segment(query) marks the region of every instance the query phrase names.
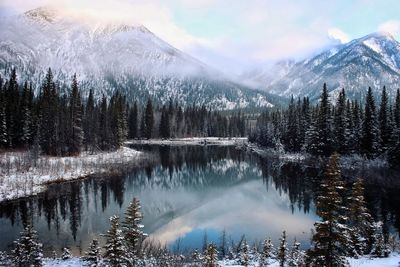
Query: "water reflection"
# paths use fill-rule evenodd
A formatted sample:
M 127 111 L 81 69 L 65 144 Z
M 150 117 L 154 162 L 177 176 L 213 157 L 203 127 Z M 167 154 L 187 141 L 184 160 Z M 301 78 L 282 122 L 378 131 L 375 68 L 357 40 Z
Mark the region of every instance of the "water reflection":
M 39 196 L 23 200 L 0 204 L 0 250 L 8 250 L 30 216 L 48 253 L 53 250 L 60 251 L 62 247 L 71 247 L 74 253 L 79 254 L 86 249 L 92 239 L 105 232 L 109 226 L 109 217 L 115 214 L 122 216 L 128 204 L 134 196 L 140 199 L 143 207 L 145 231 L 151 234 L 153 239 L 173 245 L 179 241 L 179 247 L 201 247 L 204 233 L 207 232 L 208 239 L 217 241 L 221 232 L 225 229 L 232 240 L 237 240 L 244 233 L 249 240 L 260 241 L 266 236 L 278 239 L 283 229 L 287 230 L 289 237 L 299 239 L 306 247 L 309 241 L 309 232 L 317 218 L 314 211 L 313 198 L 317 183 L 321 176 L 321 169 L 309 167 L 305 164 L 282 162 L 274 160 L 263 160 L 258 157 L 231 147 L 186 147 L 147 146 L 139 148 L 153 154 L 156 159 L 151 165 L 135 169 L 124 175 L 109 177 L 100 177 L 58 185 L 53 185 L 44 193 Z M 387 190 L 385 195 L 381 194 L 382 187 L 375 187 L 368 188 L 367 198 L 375 216 L 381 216 L 387 223 L 387 229 L 399 229 L 399 199 L 398 190 Z

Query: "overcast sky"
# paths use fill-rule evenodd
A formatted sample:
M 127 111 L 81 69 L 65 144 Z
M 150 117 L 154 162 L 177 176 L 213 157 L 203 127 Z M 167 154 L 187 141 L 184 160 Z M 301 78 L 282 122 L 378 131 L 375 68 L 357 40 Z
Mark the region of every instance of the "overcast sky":
M 300 59 L 339 42 L 345 42 L 379 30 L 389 32 L 399 40 L 400 34 L 400 0 L 331 0 L 173 0 L 28 0 L 0 0 L 0 8 L 2 15 L 14 14 L 51 3 L 74 12 L 88 13 L 103 19 L 112 20 L 117 18 L 143 24 L 157 35 L 174 46 L 186 52 L 208 64 L 228 73 L 237 73 L 250 67 L 287 58 Z

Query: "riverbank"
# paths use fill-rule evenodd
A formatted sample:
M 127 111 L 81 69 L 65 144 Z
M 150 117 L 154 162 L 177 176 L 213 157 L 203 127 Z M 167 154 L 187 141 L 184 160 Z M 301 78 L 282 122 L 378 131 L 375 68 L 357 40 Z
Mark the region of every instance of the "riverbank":
M 231 146 L 238 146 L 242 145 L 247 144 L 247 137 L 234 137 L 230 138 L 210 137 L 194 137 L 190 138 L 184 138 L 164 139 L 160 139 L 138 140 L 129 140 L 124 144 L 131 145 L 167 145 L 174 146 L 195 145 L 208 145 Z
M 48 184 L 84 178 L 92 175 L 110 173 L 116 172 L 122 166 L 139 164 L 139 160 L 144 157 L 144 153 L 127 147 L 122 147 L 116 151 L 110 152 L 90 154 L 84 151 L 80 156 L 72 157 L 59 157 L 41 156 L 35 161 L 29 151 L 19 152 L 6 152 L 0 155 L 0 202 L 34 195 L 44 191 Z

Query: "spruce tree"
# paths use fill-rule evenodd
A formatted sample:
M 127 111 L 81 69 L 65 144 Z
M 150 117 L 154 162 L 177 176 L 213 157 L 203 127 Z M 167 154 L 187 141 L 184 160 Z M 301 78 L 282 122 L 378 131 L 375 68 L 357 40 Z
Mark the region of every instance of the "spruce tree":
M 6 110 L 5 97 L 5 93 L 3 89 L 2 82 L 0 84 L 0 148 L 6 148 L 8 144 L 8 135 L 6 119 Z
M 324 84 L 323 89 L 320 100 L 318 113 L 317 117 L 316 128 L 317 132 L 316 153 L 318 155 L 327 156 L 331 155 L 333 147 L 332 123 L 331 108 L 329 97 L 326 84 Z
M 370 253 L 373 243 L 373 219 L 366 206 L 366 203 L 364 197 L 364 186 L 362 178 L 358 178 L 354 184 L 352 189 L 352 193 L 349 199 L 350 202 L 348 210 L 348 214 L 351 238 L 351 246 L 348 246 L 353 250 L 349 253 L 355 256 L 362 255 L 366 253 Z
M 382 151 L 382 152 L 386 152 L 388 148 L 390 139 L 391 137 L 391 132 L 392 132 L 390 119 L 388 97 L 387 95 L 385 86 L 384 85 L 381 96 L 381 100 L 378 120 L 379 118 L 380 138 L 381 136 L 380 142 L 381 140 L 380 147 Z
M 140 257 L 141 244 L 146 235 L 142 230 L 143 226 L 141 222 L 143 218 L 141 211 L 141 207 L 140 202 L 137 198 L 134 198 L 128 207 L 125 213 L 125 218 L 122 229 L 127 246 L 128 252 L 132 254 L 136 258 Z
M 110 266 L 117 267 L 121 267 L 126 266 L 127 262 L 126 254 L 126 250 L 124 244 L 124 240 L 122 232 L 119 228 L 119 216 L 112 216 L 110 219 L 111 226 L 105 235 L 106 239 L 106 245 L 104 246 L 105 252 L 103 256 L 106 261 Z
M 97 267 L 99 264 L 101 260 L 101 248 L 99 247 L 99 243 L 97 239 L 93 239 L 90 245 L 89 249 L 85 254 L 84 260 L 88 262 L 90 267 Z
M 395 127 L 398 128 L 400 128 L 400 89 L 397 89 L 396 97 L 393 110 L 394 114 Z
M 304 266 L 304 254 L 300 249 L 300 243 L 298 242 L 297 241 L 295 237 L 288 259 L 288 266 L 293 267 Z
M 246 239 L 244 239 L 241 245 L 240 251 L 239 254 L 239 260 L 240 264 L 244 266 L 248 266 L 250 262 L 249 253 L 249 247 L 247 243 Z
M 379 152 L 380 137 L 378 123 L 376 118 L 375 105 L 374 99 L 371 88 L 369 88 L 368 91 L 365 106 L 365 115 L 362 127 L 362 135 L 360 144 L 362 153 L 368 158 L 372 158 L 376 156 Z
M 328 267 L 339 266 L 346 266 L 347 262 L 345 258 L 348 239 L 347 234 L 348 230 L 344 224 L 346 219 L 343 213 L 342 199 L 339 193 L 339 191 L 343 189 L 338 161 L 338 154 L 334 154 L 329 158 L 329 162 L 323 179 L 321 182 L 321 189 L 318 195 L 316 205 L 317 209 L 316 214 L 321 217 L 321 221 L 314 224 L 315 228 L 315 232 L 312 238 L 313 246 L 308 252 L 308 264 L 311 266 L 324 266 Z
M 70 124 L 70 135 L 68 143 L 69 145 L 69 153 L 72 155 L 76 155 L 80 153 L 83 141 L 82 119 L 81 100 L 80 92 L 79 92 L 77 79 L 76 74 L 73 76 L 72 87 L 71 85 L 72 91 L 70 97 L 69 107 L 70 111 L 70 116 L 69 120 Z
M 217 264 L 218 258 L 218 253 L 216 245 L 213 243 L 212 243 L 208 245 L 205 255 L 204 260 L 204 266 L 207 267 L 214 267 L 218 266 L 218 262 Z
M 341 154 L 348 154 L 349 150 L 350 133 L 349 130 L 349 118 L 347 117 L 346 106 L 346 96 L 343 88 L 339 95 L 336 106 L 335 113 L 334 126 L 335 130 L 336 148 L 337 152 Z
M 20 137 L 20 141 L 22 146 L 27 147 L 31 143 L 33 134 L 33 119 L 32 110 L 33 92 L 32 92 L 30 87 L 28 87 L 28 83 L 26 82 L 24 86 L 24 87 L 22 95 L 20 111 L 21 113 L 21 123 L 22 129 Z
M 70 252 L 69 248 L 63 248 L 63 253 L 61 258 L 64 260 L 67 260 L 72 258 L 71 252 Z
M 159 133 L 161 138 L 165 139 L 170 137 L 170 124 L 169 113 L 165 106 L 163 106 L 161 112 L 161 117 L 159 127 Z
M 387 243 L 386 244 L 382 229 L 382 222 L 378 222 L 374 223 L 374 231 L 373 238 L 374 240 L 371 252 L 372 257 L 377 257 L 381 258 L 384 257 L 388 257 L 390 253 L 390 250 Z
M 135 101 L 133 107 L 130 109 L 129 114 L 128 120 L 129 132 L 129 138 L 134 139 L 138 138 L 138 110 L 137 101 Z
M 284 267 L 287 260 L 287 253 L 288 251 L 286 237 L 286 231 L 284 231 L 282 232 L 282 236 L 280 239 L 280 245 L 278 249 L 277 257 L 279 262 L 279 266 L 282 267 Z
M 146 107 L 144 112 L 143 121 L 143 137 L 147 139 L 151 139 L 152 138 L 154 122 L 153 108 L 152 101 L 149 99 L 147 102 Z
M 86 150 L 88 150 L 93 151 L 97 144 L 97 136 L 98 132 L 96 119 L 94 98 L 92 89 L 90 89 L 85 109 L 84 120 L 84 128 L 83 126 L 84 134 L 84 142 Z
M 263 243 L 263 247 L 261 255 L 261 260 L 260 265 L 263 266 L 267 266 L 270 264 L 270 260 L 272 260 L 275 256 L 274 251 L 274 247 L 272 242 L 270 238 L 269 239 L 265 239 Z
M 18 240 L 14 242 L 15 246 L 14 250 L 12 251 L 14 264 L 19 267 L 33 266 L 35 267 L 43 265 L 42 258 L 43 258 L 42 245 L 38 240 L 37 233 L 33 228 L 31 224 L 28 224 L 24 229 L 20 236 Z

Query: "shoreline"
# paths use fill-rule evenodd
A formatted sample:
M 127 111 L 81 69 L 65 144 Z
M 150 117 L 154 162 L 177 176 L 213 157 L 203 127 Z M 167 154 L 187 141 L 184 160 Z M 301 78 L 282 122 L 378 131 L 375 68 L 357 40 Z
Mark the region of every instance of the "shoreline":
M 139 139 L 129 140 L 124 143 L 127 145 L 160 145 L 181 146 L 189 145 L 206 146 L 234 146 L 243 145 L 248 143 L 247 137 L 234 137 L 230 138 L 214 137 L 194 137 L 190 138 L 181 138 L 159 139 Z
M 94 175 L 105 174 L 114 172 L 120 166 L 124 167 L 128 165 L 137 166 L 145 159 L 145 153 L 126 147 L 121 147 L 120 149 L 110 152 L 103 152 L 91 154 L 87 152 L 83 152 L 78 156 L 63 157 L 41 156 L 36 160 L 36 166 L 34 166 L 33 161 L 30 156 L 29 151 L 19 152 L 7 152 L 0 154 L 0 203 L 36 195 L 46 190 L 48 185 L 70 181 L 84 179 Z

